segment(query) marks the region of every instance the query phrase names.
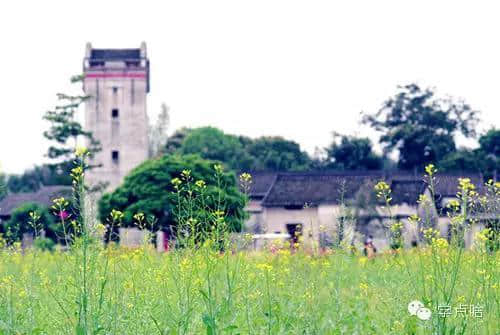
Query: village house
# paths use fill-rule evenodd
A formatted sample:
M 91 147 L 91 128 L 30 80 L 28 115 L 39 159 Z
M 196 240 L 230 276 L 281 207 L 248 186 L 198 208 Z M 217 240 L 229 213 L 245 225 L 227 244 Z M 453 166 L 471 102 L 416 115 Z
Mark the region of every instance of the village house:
M 436 202 L 423 202 L 419 195 L 425 195 L 427 199 L 431 199 L 429 187 L 422 177 L 400 171 L 334 172 L 324 172 L 255 173 L 250 188 L 248 210 L 250 217 L 246 225 L 247 231 L 253 233 L 268 233 L 274 236 L 287 235 L 292 240 L 299 234 L 305 242 L 315 241 L 325 246 L 343 241 L 350 244 L 361 244 L 367 236 L 372 236 L 375 245 L 382 249 L 390 246 L 389 229 L 390 221 L 403 223 L 403 242 L 407 247 L 421 243 L 421 231 L 422 225 L 409 222 L 408 217 L 417 215 L 436 224 L 443 237 L 448 237 L 450 220 L 447 216 L 446 203 L 455 198 L 458 187 L 458 177 L 468 177 L 480 190 L 482 183 L 481 175 L 437 175 L 434 187 Z M 391 187 L 391 205 L 388 207 L 375 197 L 374 185 L 382 179 Z M 466 233 L 466 245 L 471 246 L 474 232 L 482 227 L 478 225 Z

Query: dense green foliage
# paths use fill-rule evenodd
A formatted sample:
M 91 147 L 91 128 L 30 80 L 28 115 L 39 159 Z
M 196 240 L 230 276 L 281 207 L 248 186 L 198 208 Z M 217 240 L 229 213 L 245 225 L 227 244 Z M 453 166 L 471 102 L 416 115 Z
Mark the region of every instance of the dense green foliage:
M 493 178 L 500 170 L 500 130 L 492 129 L 479 137 L 479 148 L 475 149 L 462 148 L 445 156 L 445 157 L 438 162 L 438 165 L 442 171 L 446 171 L 450 172 L 455 171 L 461 171 L 482 172 L 486 178 Z
M 42 229 L 44 230 L 47 237 L 57 240 L 60 230 L 53 215 L 50 213 L 48 208 L 35 203 L 25 203 L 13 211 L 10 219 L 6 223 L 5 228 L 6 232 L 6 236 L 9 240 L 14 241 L 21 240 L 24 233 L 30 233 L 34 235 L 40 235 Z M 31 215 L 32 214 L 39 216 L 38 220 Z
M 384 163 L 384 159 L 373 151 L 373 146 L 370 140 L 371 139 L 358 137 L 334 134 L 334 139 L 331 145 L 326 150 L 327 156 L 324 163 L 324 169 L 345 170 L 377 170 L 382 168 Z
M 467 137 L 475 137 L 475 127 L 477 123 L 477 111 L 473 110 L 469 105 L 461 101 L 437 98 L 433 90 L 420 88 L 417 84 L 411 84 L 400 87 L 399 92 L 384 103 L 382 108 L 375 115 L 365 115 L 364 122 L 382 133 L 379 141 L 387 152 L 397 150 L 399 154 L 398 166 L 403 169 L 423 168 L 427 164 L 435 162 L 456 150 L 455 135 L 461 134 Z
M 41 166 L 37 166 L 32 169 L 26 171 L 20 175 L 9 175 L 7 182 L 7 188 L 8 192 L 16 193 L 23 192 L 34 192 L 38 190 L 43 186 L 54 185 L 71 185 L 71 180 L 69 173 L 74 163 L 68 161 L 58 164 L 45 164 Z
M 153 229 L 175 227 L 178 223 L 174 216 L 179 200 L 173 180 L 177 178 L 186 184 L 182 171 L 190 171 L 190 181 L 193 188 L 193 197 L 198 196 L 195 189 L 197 181 L 203 181 L 206 187 L 203 191 L 207 200 L 205 211 L 212 211 L 221 210 L 227 215 L 226 221 L 231 230 L 240 230 L 242 223 L 246 216 L 243 210 L 246 198 L 238 189 L 235 175 L 231 172 L 221 172 L 218 176 L 214 170 L 215 162 L 202 159 L 195 155 L 182 156 L 176 155 L 164 155 L 166 156 L 148 160 L 133 170 L 125 179 L 122 185 L 112 192 L 104 195 L 99 203 L 99 213 L 102 222 L 107 222 L 110 214 L 113 209 L 122 211 L 124 215 L 123 225 L 134 225 L 134 214 L 143 213 L 147 216 L 153 215 L 158 221 Z M 223 207 L 218 207 L 218 198 L 224 201 Z M 190 196 L 183 193 L 181 196 Z
M 167 143 L 168 151 L 184 154 L 197 154 L 206 159 L 216 160 L 221 162 L 235 171 L 263 170 L 286 171 L 298 171 L 308 169 L 311 165 L 311 160 L 305 152 L 301 151 L 299 144 L 293 141 L 287 140 L 281 137 L 261 137 L 256 139 L 228 134 L 216 128 L 210 127 L 204 127 L 195 129 L 185 129 L 174 134 Z

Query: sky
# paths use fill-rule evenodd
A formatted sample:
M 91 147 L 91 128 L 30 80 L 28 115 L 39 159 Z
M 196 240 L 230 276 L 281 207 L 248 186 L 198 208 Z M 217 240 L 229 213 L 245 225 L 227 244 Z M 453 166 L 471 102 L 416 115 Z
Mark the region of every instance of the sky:
M 41 134 L 49 125 L 41 119 L 44 113 L 55 106 L 57 92 L 78 92 L 79 88 L 69 83 L 70 76 L 81 73 L 86 41 L 98 48 L 117 48 L 138 47 L 142 41 L 146 41 L 151 64 L 151 91 L 148 98 L 148 114 L 153 121 L 164 101 L 170 108 L 170 133 L 183 126 L 195 127 L 209 125 L 221 128 L 224 132 L 249 136 L 278 135 L 298 142 L 309 154 L 330 144 L 333 131 L 345 134 L 368 136 L 376 141 L 378 134 L 360 123 L 360 112 L 375 113 L 386 99 L 395 93 L 398 85 L 416 82 L 425 87 L 435 87 L 439 95 L 462 98 L 481 113 L 480 132 L 500 124 L 500 56 L 498 7 L 495 1 L 369 1 L 296 1 L 292 0 L 212 1 L 201 0 L 167 1 L 47 1 L 7 1 L 0 5 L 0 15 L 2 79 L 0 85 L 0 170 L 9 173 L 18 173 L 43 161 L 48 145 Z

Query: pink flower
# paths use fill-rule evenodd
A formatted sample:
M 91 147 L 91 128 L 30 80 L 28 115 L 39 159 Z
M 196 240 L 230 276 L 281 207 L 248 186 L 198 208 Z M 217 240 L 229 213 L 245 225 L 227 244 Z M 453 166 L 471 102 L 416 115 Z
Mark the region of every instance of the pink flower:
M 62 210 L 61 212 L 60 210 L 59 217 L 62 219 L 60 220 L 64 220 L 68 218 L 69 216 L 68 212 L 64 210 Z

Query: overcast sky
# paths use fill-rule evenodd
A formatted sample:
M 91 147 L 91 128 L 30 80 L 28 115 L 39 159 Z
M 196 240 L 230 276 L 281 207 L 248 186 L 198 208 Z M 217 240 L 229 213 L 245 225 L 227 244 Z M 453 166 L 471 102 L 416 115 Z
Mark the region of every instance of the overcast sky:
M 41 118 L 45 111 L 56 105 L 56 92 L 76 90 L 69 83 L 70 76 L 81 72 L 85 43 L 89 41 L 97 48 L 139 47 L 141 41 L 146 41 L 151 62 L 151 89 L 148 102 L 148 113 L 153 120 L 163 101 L 171 108 L 171 132 L 179 127 L 216 126 L 227 132 L 255 137 L 263 135 L 280 135 L 299 142 L 311 154 L 315 147 L 325 147 L 331 140 L 331 132 L 366 135 L 376 139 L 376 134 L 359 125 L 360 111 L 375 112 L 384 100 L 395 92 L 398 85 L 415 81 L 424 86 L 436 87 L 440 94 L 463 98 L 482 113 L 481 130 L 500 125 L 500 50 L 498 33 L 500 29 L 499 10 L 493 1 L 290 1 L 235 1 L 87 1 L 83 2 L 69 1 L 12 1 L 0 5 L 1 52 L 0 109 L 0 162 L 2 171 L 19 172 L 40 162 L 48 146 L 41 134 L 48 126 Z

